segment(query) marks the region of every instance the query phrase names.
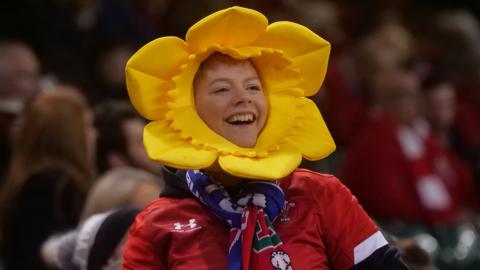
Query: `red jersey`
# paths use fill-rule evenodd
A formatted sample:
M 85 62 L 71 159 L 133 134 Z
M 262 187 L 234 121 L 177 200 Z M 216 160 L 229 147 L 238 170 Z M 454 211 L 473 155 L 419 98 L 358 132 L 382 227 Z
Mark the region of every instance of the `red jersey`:
M 316 173 L 303 169 L 299 169 L 279 182 L 285 194 L 286 202 L 283 212 L 276 218 L 273 224 L 283 243 L 285 250 L 292 260 L 293 269 L 349 269 L 366 259 L 379 249 L 386 246 L 387 242 L 349 190 L 334 176 Z M 129 236 L 125 248 L 123 269 L 172 269 L 176 270 L 187 269 L 198 269 L 221 270 L 227 269 L 229 227 L 221 220 L 211 213 L 199 202 L 193 198 L 159 198 L 144 209 L 137 217 L 129 232 Z
M 388 221 L 401 220 L 409 222 L 421 222 L 427 224 L 449 223 L 454 222 L 460 209 L 465 206 L 471 209 L 475 206 L 474 184 L 469 170 L 451 153 L 444 149 L 428 131 L 423 131 L 411 126 L 407 128 L 401 126 L 390 116 L 386 114 L 376 114 L 371 116 L 365 124 L 364 130 L 356 135 L 356 140 L 350 148 L 345 160 L 343 170 L 343 179 L 346 184 L 358 198 L 370 215 L 377 219 Z

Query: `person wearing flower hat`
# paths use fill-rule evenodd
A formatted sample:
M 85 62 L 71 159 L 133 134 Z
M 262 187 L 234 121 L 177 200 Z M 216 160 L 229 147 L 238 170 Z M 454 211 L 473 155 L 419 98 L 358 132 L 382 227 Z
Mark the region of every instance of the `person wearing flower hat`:
M 291 22 L 277 22 L 269 25 L 265 16 L 257 11 L 240 7 L 233 7 L 214 13 L 199 21 L 188 30 L 185 41 L 176 37 L 163 37 L 150 42 L 133 55 L 126 65 L 127 87 L 131 101 L 140 114 L 152 121 L 144 129 L 144 143 L 150 157 L 165 165 L 165 177 L 166 187 L 158 199 L 145 208 L 137 217 L 130 230 L 124 253 L 123 269 L 395 269 L 408 269 L 399 258 L 398 251 L 390 245 L 347 188 L 336 177 L 297 168 L 303 158 L 317 160 L 325 157 L 335 149 L 335 144 L 315 104 L 305 97 L 315 94 L 322 84 L 326 71 L 330 49 L 330 44 L 305 27 Z

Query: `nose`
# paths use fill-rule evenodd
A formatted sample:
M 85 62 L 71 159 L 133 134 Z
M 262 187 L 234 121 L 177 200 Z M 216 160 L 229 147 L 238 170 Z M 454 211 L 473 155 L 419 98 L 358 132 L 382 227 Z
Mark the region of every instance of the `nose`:
M 233 102 L 235 105 L 239 105 L 245 103 L 252 103 L 252 97 L 248 90 L 244 89 L 236 89 L 235 94 L 233 101 Z

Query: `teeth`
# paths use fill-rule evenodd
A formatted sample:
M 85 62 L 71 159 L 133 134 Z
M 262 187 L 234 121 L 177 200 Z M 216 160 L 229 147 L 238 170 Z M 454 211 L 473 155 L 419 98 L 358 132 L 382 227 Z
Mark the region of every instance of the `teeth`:
M 250 113 L 247 113 L 243 114 L 237 114 L 232 116 L 227 119 L 228 122 L 242 122 L 253 121 L 254 117 L 254 115 Z

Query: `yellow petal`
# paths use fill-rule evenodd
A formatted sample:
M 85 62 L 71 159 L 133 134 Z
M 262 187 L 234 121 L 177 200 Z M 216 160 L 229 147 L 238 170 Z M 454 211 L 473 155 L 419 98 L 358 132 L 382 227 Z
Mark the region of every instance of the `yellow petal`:
M 292 66 L 300 70 L 301 75 L 303 79 L 302 83 L 297 86 L 305 90 L 305 96 L 311 96 L 315 94 L 320 88 L 324 80 L 326 74 L 330 50 L 330 46 L 297 57 L 293 59 Z
M 260 150 L 260 151 L 268 149 L 272 146 L 272 143 L 277 143 L 285 139 L 290 132 L 298 117 L 301 116 L 301 112 L 298 111 L 297 106 L 302 105 L 298 103 L 300 99 L 286 93 L 287 94 L 272 94 L 269 98 L 270 108 L 268 121 L 264 129 L 260 135 L 257 142 L 256 148 Z
M 260 56 L 264 53 L 268 52 L 272 54 L 273 50 L 269 48 L 253 47 L 247 46 L 245 47 L 238 48 L 228 47 L 216 47 L 216 50 L 220 52 L 228 55 L 236 59 L 243 59 L 259 57 Z
M 156 77 L 168 80 L 177 73 L 178 73 L 181 65 L 186 62 L 190 54 L 187 48 L 187 45 L 181 38 L 169 36 L 156 39 L 148 43 L 140 49 L 131 57 L 127 63 L 127 69 L 131 68 Z
M 302 98 L 304 101 L 304 105 L 299 108 L 304 114 L 304 116 L 301 120 L 300 126 L 296 136 L 292 136 L 290 139 L 292 144 L 298 147 L 304 157 L 309 160 L 318 160 L 324 158 L 334 151 L 336 147 L 332 137 L 317 107 L 314 102 L 306 98 Z
M 189 29 L 186 35 L 186 40 L 190 47 L 191 51 L 198 51 L 216 44 L 224 46 L 230 46 L 237 47 L 246 46 L 253 42 L 260 34 L 264 32 L 268 24 L 267 18 L 262 14 L 254 10 L 240 7 L 232 7 L 214 13 L 206 17 L 195 24 Z
M 126 68 L 126 80 L 128 92 L 132 102 L 139 113 L 148 119 L 153 120 L 160 119 L 166 111 L 166 107 L 169 100 L 166 92 L 175 87 L 170 80 L 174 75 L 180 71 L 180 66 L 187 61 L 189 54 L 186 43 L 182 40 L 176 37 L 163 37 L 150 42 L 135 53 L 128 62 Z
M 262 80 L 263 86 L 271 94 L 272 94 L 278 91 L 282 91 L 288 88 L 295 87 L 299 85 L 301 81 L 300 73 L 296 70 L 290 67 L 292 62 L 283 55 L 278 52 L 272 52 L 265 52 L 260 56 L 252 59 L 252 63 L 253 62 Z
M 256 46 L 269 47 L 282 50 L 288 58 L 292 60 L 293 67 L 297 68 L 300 72 L 304 80 L 302 84 L 297 87 L 305 89 L 305 95 L 308 96 L 315 94 L 319 89 L 323 81 L 326 71 L 328 63 L 328 58 L 330 51 L 330 44 L 326 41 L 304 26 L 290 22 L 278 22 L 270 24 L 266 31 L 252 45 Z
M 230 155 L 220 156 L 218 160 L 219 160 L 220 167 L 228 173 L 237 176 L 252 179 L 275 180 L 285 177 L 294 171 L 300 164 L 302 157 L 300 152 L 296 148 L 289 145 L 285 145 L 275 152 L 271 153 L 266 158 L 255 158 L 241 157 Z
M 161 162 L 163 164 L 177 168 L 184 169 L 200 169 L 208 167 L 214 163 L 217 157 L 217 153 L 215 151 L 207 150 L 193 146 L 189 141 L 181 140 L 177 134 L 172 132 L 168 127 L 169 123 L 166 121 L 154 121 L 147 125 L 144 130 L 144 143 L 148 154 L 151 159 Z
M 174 77 L 173 80 L 176 89 L 168 94 L 175 100 L 171 108 L 194 107 L 193 82 L 196 73 L 200 64 L 200 60 L 196 57 L 192 56 L 184 66 L 182 66 L 182 70 L 180 74 Z
M 140 114 L 146 118 L 152 120 L 156 120 L 161 119 L 168 109 L 166 104 L 171 100 L 166 94 L 168 90 L 174 87 L 173 83 L 147 74 L 129 67 L 126 67 L 126 83 L 130 99 L 133 105 Z

